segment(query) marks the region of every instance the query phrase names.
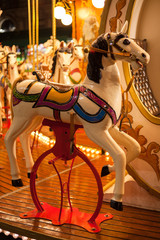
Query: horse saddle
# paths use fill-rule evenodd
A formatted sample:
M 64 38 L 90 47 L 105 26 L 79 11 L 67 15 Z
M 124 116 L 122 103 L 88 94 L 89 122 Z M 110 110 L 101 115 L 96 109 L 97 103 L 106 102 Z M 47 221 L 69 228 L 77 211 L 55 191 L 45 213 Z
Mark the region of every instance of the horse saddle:
M 15 86 L 13 90 L 13 98 L 14 96 L 13 102 L 14 106 L 18 104 L 20 101 L 29 102 L 34 102 L 33 108 L 40 107 L 45 107 L 45 106 L 50 108 L 59 110 L 66 111 L 70 110 L 78 99 L 79 91 L 79 87 L 77 86 L 74 87 L 69 85 L 58 84 L 47 81 L 47 82 L 36 81 L 32 81 L 24 88 L 26 88 L 24 92 L 21 92 L 20 89 Z M 38 92 L 37 89 L 42 89 Z M 34 89 L 36 90 L 32 90 L 32 88 Z
M 17 105 L 20 101 L 29 102 L 33 102 L 33 108 L 44 107 L 48 107 L 53 110 L 58 112 L 59 111 L 68 111 L 72 109 L 82 118 L 88 122 L 92 122 L 93 123 L 97 122 L 102 121 L 107 114 L 109 114 L 112 120 L 113 124 L 117 123 L 116 113 L 115 112 L 110 105 L 97 95 L 89 89 L 82 85 L 77 85 L 67 88 L 62 85 L 58 84 L 52 84 L 43 83 L 36 81 L 31 81 L 28 85 L 23 93 L 18 91 L 14 85 L 13 92 L 13 106 Z M 98 105 L 99 109 L 97 113 L 90 114 L 85 111 L 78 101 L 80 92 L 82 94 L 91 101 Z M 41 91 L 34 93 L 31 91 L 33 84 L 35 90 L 39 86 L 41 87 Z

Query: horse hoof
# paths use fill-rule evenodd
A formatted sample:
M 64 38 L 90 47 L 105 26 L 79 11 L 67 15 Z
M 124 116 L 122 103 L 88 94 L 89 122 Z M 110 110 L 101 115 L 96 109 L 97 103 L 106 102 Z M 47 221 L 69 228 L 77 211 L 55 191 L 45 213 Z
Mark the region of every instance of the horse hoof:
M 28 178 L 30 179 L 30 177 L 31 173 L 27 173 Z M 38 177 L 36 173 L 36 175 L 36 180 Z
M 123 207 L 122 202 L 114 201 L 116 200 L 111 200 L 110 202 L 110 206 L 114 209 L 118 210 L 119 211 L 123 211 Z
M 18 187 L 22 187 L 23 185 L 23 183 L 21 179 L 16 179 L 18 180 L 12 180 L 12 186 Z
M 109 171 L 108 165 L 106 165 L 102 167 L 101 173 L 101 177 L 106 176 L 111 173 Z

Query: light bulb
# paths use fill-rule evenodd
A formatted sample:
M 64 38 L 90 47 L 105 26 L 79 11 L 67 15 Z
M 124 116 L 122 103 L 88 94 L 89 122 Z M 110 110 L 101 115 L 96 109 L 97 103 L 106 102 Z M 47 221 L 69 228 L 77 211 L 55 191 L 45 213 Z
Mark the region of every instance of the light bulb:
M 65 14 L 63 18 L 62 17 L 61 22 L 65 25 L 70 25 L 72 22 L 72 16 L 71 15 L 67 13 L 68 14 Z
M 90 12 L 89 13 L 89 9 L 87 7 L 83 7 L 83 8 L 78 9 L 78 16 L 82 19 L 84 19 L 88 17 Z
M 94 7 L 99 8 L 103 8 L 104 6 L 104 4 L 105 0 L 92 0 L 92 3 Z
M 63 4 L 59 2 L 58 4 L 57 2 L 57 5 L 54 10 L 54 14 L 56 19 L 62 19 L 63 17 L 66 13 L 65 8 L 64 10 Z
M 14 239 L 17 239 L 19 236 L 19 234 L 13 233 L 12 235 Z

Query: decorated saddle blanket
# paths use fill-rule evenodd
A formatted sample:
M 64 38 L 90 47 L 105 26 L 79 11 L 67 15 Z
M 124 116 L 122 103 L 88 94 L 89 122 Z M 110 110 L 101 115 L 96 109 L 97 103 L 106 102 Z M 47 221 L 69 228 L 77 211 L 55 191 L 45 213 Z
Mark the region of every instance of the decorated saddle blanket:
M 51 85 L 43 83 L 39 83 L 43 86 L 40 92 L 34 93 L 29 93 L 34 84 L 38 83 L 37 81 L 33 81 L 29 83 L 24 92 L 21 92 L 17 90 L 16 86 L 14 86 L 13 91 L 13 106 L 15 106 L 22 101 L 27 102 L 33 102 L 33 108 L 42 107 L 48 107 L 53 109 L 53 115 L 55 119 L 60 121 L 60 111 L 68 111 L 72 109 L 82 118 L 88 122 L 95 123 L 99 122 L 103 120 L 107 114 L 110 116 L 114 125 L 117 123 L 117 119 L 116 114 L 112 107 L 103 99 L 91 90 L 82 85 L 77 85 L 70 87 L 66 90 L 63 90 L 66 88 L 59 86 Z M 99 107 L 99 109 L 96 113 L 92 114 L 88 113 L 80 104 L 80 101 L 78 101 L 80 93 Z

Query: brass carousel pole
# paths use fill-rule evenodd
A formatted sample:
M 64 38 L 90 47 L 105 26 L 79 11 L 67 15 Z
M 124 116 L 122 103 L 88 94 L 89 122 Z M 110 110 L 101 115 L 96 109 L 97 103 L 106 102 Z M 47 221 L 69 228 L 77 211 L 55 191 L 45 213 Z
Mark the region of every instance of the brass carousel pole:
M 55 46 L 56 32 L 56 21 L 54 13 L 55 5 L 56 0 L 52 0 L 52 30 L 53 44 L 53 50 L 55 53 Z
M 28 0 L 28 22 L 29 36 L 29 47 L 31 47 L 32 43 L 31 30 L 31 7 L 30 0 Z
M 39 38 L 39 0 L 36 0 L 36 55 L 37 63 L 36 61 L 37 67 L 38 70 L 38 52 Z
M 32 40 L 33 54 L 33 72 L 35 69 L 35 47 L 34 49 L 35 45 L 35 0 L 32 0 Z
M 72 40 L 73 38 L 77 39 L 77 35 L 76 22 L 76 9 L 75 0 L 72 0 L 71 8 L 72 10 L 72 15 L 73 19 L 72 24 Z

